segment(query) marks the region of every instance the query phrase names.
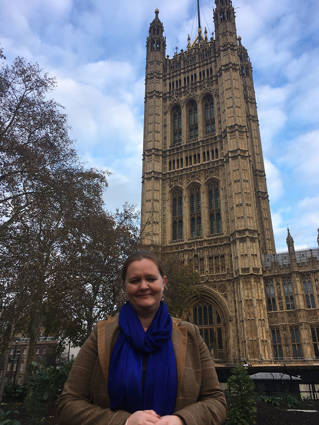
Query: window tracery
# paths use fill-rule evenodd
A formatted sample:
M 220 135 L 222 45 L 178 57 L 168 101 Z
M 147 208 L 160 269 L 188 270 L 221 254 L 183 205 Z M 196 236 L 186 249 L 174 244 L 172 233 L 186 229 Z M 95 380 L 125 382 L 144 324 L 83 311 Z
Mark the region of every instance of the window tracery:
M 187 319 L 198 326 L 202 337 L 209 349 L 213 354 L 214 358 L 218 360 L 224 360 L 226 352 L 225 341 L 226 341 L 225 334 L 225 323 L 221 313 L 216 305 L 209 303 L 198 303 L 192 307 L 187 316 Z
M 305 298 L 305 302 L 306 308 L 316 308 L 316 306 L 313 288 L 312 282 L 310 276 L 306 276 L 303 278 L 304 294 Z
M 220 196 L 219 185 L 218 181 L 214 181 L 210 182 L 208 186 L 208 206 L 209 216 L 210 234 L 212 235 L 217 234 L 222 232 L 221 212 L 220 205 Z
M 216 133 L 215 132 L 215 124 L 214 105 L 213 98 L 210 96 L 206 96 L 204 99 L 204 124 L 205 134 L 207 135 Z
M 198 120 L 197 109 L 197 105 L 195 101 L 191 101 L 188 105 L 188 121 L 189 139 L 193 139 L 198 137 Z
M 173 109 L 172 113 L 173 129 L 173 145 L 176 145 L 181 144 L 182 136 L 182 131 L 181 114 L 181 110 L 180 106 L 176 105 Z
M 182 191 L 178 189 L 175 189 L 172 194 L 172 237 L 173 241 L 182 240 L 183 238 L 183 210 Z
M 200 187 L 196 185 L 197 186 L 193 186 L 190 190 L 189 198 L 190 216 L 190 222 L 191 236 L 192 238 L 201 236 L 202 232 L 201 215 L 201 204 Z

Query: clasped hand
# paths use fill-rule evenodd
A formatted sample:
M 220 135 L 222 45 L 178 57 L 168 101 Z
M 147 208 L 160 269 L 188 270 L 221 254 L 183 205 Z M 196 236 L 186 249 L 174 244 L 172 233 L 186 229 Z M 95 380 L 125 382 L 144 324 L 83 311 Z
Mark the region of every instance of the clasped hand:
M 128 419 L 126 425 L 183 425 L 183 421 L 179 417 L 175 415 L 166 415 L 161 417 L 153 410 L 146 410 L 142 411 L 137 411 L 132 414 Z

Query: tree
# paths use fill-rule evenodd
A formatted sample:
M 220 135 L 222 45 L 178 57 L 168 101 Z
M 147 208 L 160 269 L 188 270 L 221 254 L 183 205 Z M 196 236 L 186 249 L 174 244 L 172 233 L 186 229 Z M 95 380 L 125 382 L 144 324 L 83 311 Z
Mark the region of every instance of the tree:
M 65 325 L 59 327 L 63 332 L 63 338 L 67 338 L 75 345 L 81 345 L 91 332 L 93 327 L 98 320 L 104 319 L 108 316 L 113 315 L 117 312 L 125 300 L 124 290 L 120 275 L 123 262 L 130 253 L 135 250 L 138 242 L 138 229 L 135 222 L 136 214 L 131 206 L 124 206 L 123 211 L 119 211 L 114 215 L 103 213 L 93 216 L 81 216 L 82 237 L 76 241 L 73 249 L 74 255 L 65 258 L 69 261 L 65 267 L 73 273 L 60 275 L 61 290 L 52 294 L 59 296 L 55 303 L 51 298 L 50 305 L 56 305 L 58 312 L 54 317 L 62 317 L 64 312 Z M 64 294 L 62 302 L 60 297 L 60 293 Z
M 28 240 L 32 243 L 32 225 L 36 215 L 41 209 L 47 197 L 52 191 L 52 185 L 56 176 L 62 169 L 71 168 L 76 158 L 68 136 L 65 116 L 55 102 L 46 98 L 47 91 L 55 86 L 54 80 L 42 72 L 37 65 L 28 64 L 22 58 L 17 58 L 11 66 L 7 64 L 1 49 L 0 54 L 1 65 L 0 70 L 0 249 L 1 265 L 0 269 L 1 321 L 1 351 L 4 352 L 10 340 L 30 312 L 26 307 L 28 296 L 28 279 L 33 266 L 34 276 L 38 276 L 39 269 L 35 271 L 35 262 L 32 267 L 28 252 L 23 250 Z
M 27 362 L 27 367 L 31 365 L 34 349 L 42 327 L 45 323 L 49 323 L 46 317 L 51 316 L 55 306 L 51 304 L 52 294 L 56 293 L 62 295 L 60 279 L 67 281 L 74 271 L 65 267 L 65 263 L 70 263 L 69 258 L 75 255 L 73 248 L 76 241 L 82 237 L 80 223 L 84 214 L 92 217 L 103 213 L 102 206 L 102 184 L 104 180 L 104 176 L 92 171 L 85 172 L 79 169 L 70 169 L 57 171 L 44 188 L 43 195 L 26 208 L 20 221 L 7 227 L 2 233 L 0 248 L 2 258 L 6 258 L 6 267 L 3 281 L 8 293 L 13 294 L 8 297 L 4 312 L 5 323 L 12 328 L 12 312 L 8 317 L 9 309 L 9 304 L 16 319 L 15 331 L 22 330 L 30 339 Z M 62 323 L 57 316 L 55 322 Z
M 19 221 L 28 210 L 44 195 L 44 191 L 52 179 L 52 175 L 59 169 L 70 166 L 77 159 L 69 137 L 65 114 L 61 113 L 61 108 L 56 102 L 47 99 L 47 92 L 55 86 L 55 80 L 41 71 L 38 65 L 29 64 L 21 58 L 17 58 L 11 66 L 7 65 L 4 56 L 0 55 L 0 59 L 4 62 L 0 69 L 0 231 Z
M 164 270 L 168 278 L 168 281 L 164 293 L 165 302 L 167 303 L 170 313 L 174 316 L 181 317 L 185 309 L 185 301 L 198 293 L 197 283 L 200 283 L 200 277 L 198 273 L 194 272 L 191 264 L 186 264 L 182 263 L 178 256 L 170 254 L 165 254 L 161 256 Z
M 0 50 L 0 160 L 0 340 L 0 354 L 7 358 L 9 343 L 19 331 L 29 338 L 26 381 L 31 370 L 31 363 L 40 332 L 58 338 L 62 345 L 66 338 L 80 345 L 91 331 L 96 321 L 114 313 L 120 306 L 124 299 L 119 275 L 122 262 L 138 243 L 137 218 L 133 207 L 127 205 L 112 215 L 104 209 L 103 192 L 107 185 L 106 174 L 94 169 L 87 170 L 80 165 L 69 137 L 66 117 L 58 104 L 48 98 L 48 91 L 54 87 L 55 81 L 37 67 L 18 57 L 11 66 L 7 65 L 3 54 Z
M 30 338 L 30 346 L 27 364 L 31 364 L 35 346 L 41 327 L 45 326 L 44 332 L 54 331 L 56 335 L 63 335 L 61 327 L 65 325 L 65 312 L 59 316 L 55 315 L 62 310 L 56 306 L 62 304 L 61 297 L 65 294 L 70 303 L 75 302 L 76 294 L 84 295 L 74 284 L 89 274 L 87 268 L 91 265 L 89 260 L 85 262 L 81 254 L 88 245 L 89 231 L 95 227 L 91 223 L 97 223 L 95 231 L 101 235 L 106 225 L 114 230 L 116 220 L 104 211 L 102 194 L 107 182 L 106 175 L 96 170 L 86 170 L 79 164 L 69 136 L 66 118 L 58 104 L 47 98 L 48 91 L 55 86 L 54 80 L 39 69 L 38 65 L 30 64 L 18 57 L 11 66 L 6 64 L 6 60 L 0 50 L 1 65 L 0 70 L 0 294 L 1 298 L 0 351 L 4 354 L 13 336 L 20 331 Z M 68 287 L 67 282 L 73 283 L 73 294 Z
M 254 425 L 256 422 L 256 396 L 254 388 L 254 384 L 247 371 L 243 366 L 239 366 L 232 369 L 231 374 L 227 381 L 227 388 L 226 392 L 229 411 L 227 424 L 232 425 Z

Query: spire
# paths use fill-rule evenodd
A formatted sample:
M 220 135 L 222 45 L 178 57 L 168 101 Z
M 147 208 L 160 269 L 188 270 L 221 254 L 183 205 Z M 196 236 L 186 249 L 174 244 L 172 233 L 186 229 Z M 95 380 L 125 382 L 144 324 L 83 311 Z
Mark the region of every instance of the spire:
M 163 35 L 164 29 L 163 25 L 159 18 L 159 10 L 157 7 L 155 10 L 155 17 L 151 23 L 150 26 L 149 33 L 155 35 Z
M 198 33 L 195 39 L 191 45 L 190 41 L 190 37 L 188 38 L 188 42 L 187 46 L 188 48 L 193 47 L 198 43 L 198 44 L 202 42 L 204 40 L 203 38 L 201 26 L 200 13 L 200 7 L 199 0 L 197 0 L 197 4 L 198 22 Z M 205 41 L 208 41 L 206 36 Z
M 318 229 L 318 232 L 317 241 L 319 247 L 319 227 Z
M 198 28 L 199 42 L 201 39 L 201 29 L 200 14 L 200 9 L 199 0 L 197 0 L 197 4 L 198 18 Z
M 149 29 L 149 36 L 147 40 L 147 51 L 150 52 L 161 52 L 164 56 L 165 54 L 165 50 L 166 46 L 165 39 L 163 35 L 164 31 L 164 27 L 162 23 L 159 18 L 159 10 L 157 7 L 155 10 L 155 17 L 151 23 Z

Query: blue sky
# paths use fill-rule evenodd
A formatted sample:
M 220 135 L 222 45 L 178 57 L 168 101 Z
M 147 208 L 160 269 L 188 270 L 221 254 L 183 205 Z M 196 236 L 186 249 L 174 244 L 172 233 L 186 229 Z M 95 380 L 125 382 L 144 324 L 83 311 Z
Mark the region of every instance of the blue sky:
M 145 55 L 145 43 L 150 23 L 153 19 L 155 7 L 159 7 L 167 41 L 167 53 L 172 56 L 176 48 L 185 49 L 189 32 L 193 41 L 197 32 L 196 0 L 38 0 L 0 0 L 0 44 L 9 60 L 18 55 L 39 63 L 42 68 L 56 76 L 58 87 L 51 95 L 66 108 L 75 145 L 81 159 L 86 165 L 111 171 L 108 188 L 105 194 L 105 204 L 110 211 L 120 207 L 127 201 L 140 207 Z M 249 53 L 254 69 L 254 77 L 267 179 L 277 251 L 286 250 L 286 228 L 289 227 L 297 249 L 317 247 L 317 229 L 319 225 L 319 15 L 318 0 L 233 0 L 237 18 L 237 31 Z M 213 33 L 213 0 L 201 0 L 202 27 L 206 26 Z

